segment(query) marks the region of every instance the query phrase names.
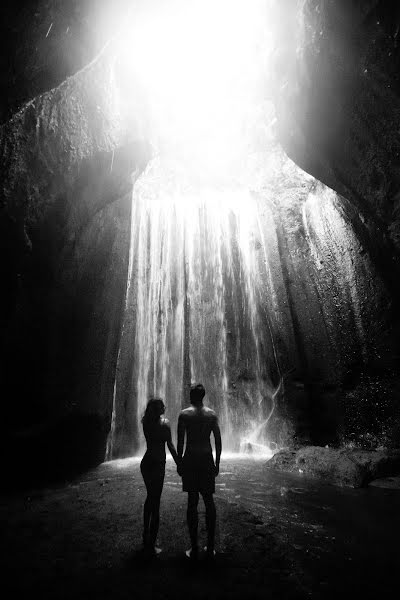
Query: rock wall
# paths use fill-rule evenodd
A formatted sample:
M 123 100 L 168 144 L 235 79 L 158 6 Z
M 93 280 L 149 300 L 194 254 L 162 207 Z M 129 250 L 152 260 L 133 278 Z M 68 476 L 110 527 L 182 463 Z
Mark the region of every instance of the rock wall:
M 279 4 L 282 18 L 278 20 L 276 57 L 273 88 L 278 117 L 279 138 L 289 156 L 303 168 L 350 200 L 357 209 L 375 238 L 376 252 L 380 259 L 382 272 L 395 295 L 397 287 L 399 238 L 399 189 L 400 141 L 397 126 L 400 114 L 400 90 L 399 75 L 400 53 L 398 41 L 400 14 L 397 2 L 373 0 L 362 2 L 354 0 L 308 0 L 304 3 L 287 0 Z
M 6 330 L 6 347 L 3 357 L 3 384 L 8 400 L 3 411 L 5 430 L 3 441 L 5 455 L 13 454 L 8 463 L 12 475 L 33 482 L 42 477 L 54 479 L 98 463 L 104 460 L 107 438 L 111 424 L 113 390 L 120 335 L 120 323 L 125 294 L 129 248 L 131 199 L 130 194 L 99 211 L 81 233 L 76 241 L 63 245 L 57 254 L 51 254 L 48 237 L 34 246 L 30 268 L 21 282 L 16 311 Z
M 373 243 L 355 207 L 346 199 L 302 171 L 278 149 L 273 157 L 259 158 L 260 164 L 268 163 L 257 191 L 261 208 L 261 231 L 257 239 L 260 255 L 265 255 L 270 267 L 269 277 L 263 283 L 265 302 L 285 383 L 278 396 L 277 424 L 269 424 L 279 446 L 291 443 L 285 436 L 285 428 L 292 423 L 289 438 L 294 435 L 295 443 L 336 444 L 358 444 L 366 447 L 398 444 L 399 408 L 396 391 L 398 387 L 398 343 L 393 324 L 396 317 L 392 296 L 373 251 Z
M 54 88 L 30 101 L 0 128 L 1 177 L 0 200 L 1 259 L 0 276 L 6 293 L 1 298 L 1 337 L 0 356 L 4 396 L 8 399 L 4 411 L 6 434 L 3 440 L 6 451 L 12 448 L 14 460 L 27 466 L 27 455 L 44 457 L 40 469 L 49 474 L 103 459 L 111 420 L 112 392 L 119 341 L 119 320 L 125 291 L 130 220 L 130 198 L 133 182 L 147 162 L 151 152 L 131 114 L 127 116 L 115 65 L 113 46 L 108 46 L 92 63 Z
M 33 2 L 5 3 L 2 26 L 0 129 L 1 178 L 0 199 L 0 277 L 6 293 L 0 299 L 1 350 L 7 430 L 20 433 L 5 439 L 5 448 L 20 449 L 21 462 L 34 441 L 41 457 L 57 447 L 50 469 L 59 461 L 80 463 L 83 446 L 90 449 L 83 458 L 101 460 L 110 423 L 112 394 L 121 314 L 126 278 L 130 206 L 126 195 L 151 154 L 132 106 L 128 113 L 115 67 L 112 43 L 95 59 L 132 3 L 122 0 L 96 14 L 96 1 L 37 0 Z M 399 9 L 395 1 L 278 1 L 278 31 L 274 73 L 267 76 L 277 112 L 278 137 L 290 158 L 340 194 L 338 198 L 325 191 L 327 202 L 322 206 L 318 190 L 308 191 L 302 204 L 296 207 L 290 198 L 270 201 L 275 220 L 276 281 L 283 299 L 281 313 L 276 315 L 276 325 L 287 323 L 280 341 L 282 356 L 292 357 L 285 367 L 295 369 L 286 382 L 287 413 L 297 424 L 299 441 L 313 435 L 317 443 L 336 435 L 340 441 L 373 444 L 390 439 L 394 431 L 382 431 L 382 423 L 392 420 L 395 430 L 398 382 L 399 248 L 400 233 L 399 186 Z M 68 445 L 76 432 L 73 449 Z
M 58 86 L 66 79 L 92 62 L 106 44 L 129 18 L 130 11 L 137 10 L 141 0 L 114 0 L 110 2 L 99 0 L 5 0 L 2 4 L 2 19 L 0 25 L 0 123 L 6 122 L 27 102 L 47 91 Z

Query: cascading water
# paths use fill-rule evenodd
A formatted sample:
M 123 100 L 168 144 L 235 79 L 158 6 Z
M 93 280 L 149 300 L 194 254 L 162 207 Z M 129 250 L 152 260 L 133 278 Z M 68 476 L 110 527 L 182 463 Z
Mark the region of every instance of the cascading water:
M 219 415 L 225 449 L 236 452 L 244 445 L 266 450 L 268 445 L 267 422 L 274 408 L 270 361 L 275 361 L 266 316 L 262 271 L 266 272 L 266 260 L 261 250 L 257 202 L 246 189 L 202 186 L 189 183 L 183 176 L 165 168 L 161 161 L 155 160 L 135 187 L 132 203 L 132 229 L 129 295 L 135 296 L 136 300 L 127 298 L 127 304 L 135 313 L 135 327 L 132 378 L 136 400 L 136 420 L 139 421 L 149 397 L 155 395 L 165 398 L 169 418 L 176 424 L 179 411 L 188 403 L 189 381 L 201 381 L 206 389 L 208 403 Z
M 219 414 L 225 450 L 239 450 L 243 446 L 264 449 L 268 443 L 267 422 L 274 409 L 274 390 L 280 379 L 269 316 L 269 263 L 259 224 L 257 203 L 246 186 L 238 183 L 240 165 L 261 139 L 269 136 L 269 128 L 258 123 L 272 122 L 272 106 L 264 97 L 266 65 L 273 50 L 273 33 L 269 29 L 273 10 L 261 0 L 249 3 L 242 0 L 196 0 L 192 2 L 176 2 L 174 10 L 159 5 L 140 14 L 121 45 L 118 69 L 134 82 L 135 96 L 130 110 L 139 111 L 136 96 L 143 98 L 147 137 L 151 140 L 157 156 L 136 184 L 133 192 L 129 276 L 123 328 L 117 370 L 112 427 L 107 453 L 108 457 L 139 451 L 144 442 L 139 421 L 149 397 L 155 395 L 165 398 L 169 419 L 175 426 L 180 409 L 188 404 L 190 381 L 201 381 L 206 389 L 206 400 Z
M 225 451 L 242 451 L 266 454 L 286 445 L 293 437 L 292 421 L 296 418 L 307 426 L 308 389 L 304 383 L 332 382 L 339 368 L 347 368 L 349 362 L 339 363 L 343 355 L 348 362 L 365 350 L 366 315 L 362 299 L 375 282 L 362 274 L 373 272 L 371 263 L 352 229 L 342 199 L 294 165 L 277 147 L 249 162 L 247 176 L 203 182 L 181 162 L 165 157 L 155 158 L 136 184 L 133 193 L 129 272 L 120 348 L 116 373 L 112 420 L 106 458 L 130 456 L 142 450 L 144 442 L 140 420 L 150 395 L 162 396 L 167 404 L 167 415 L 175 432 L 179 410 L 189 402 L 189 385 L 192 380 L 203 383 L 207 392 L 206 401 L 219 415 Z M 353 332 L 343 349 L 343 329 Z M 324 391 L 320 384 L 317 400 L 324 407 Z M 380 297 L 377 280 L 376 297 Z
M 178 2 L 179 10 L 151 10 L 136 21 L 120 61 L 120 70 L 134 81 L 135 96 L 130 109 L 147 121 L 146 136 L 152 141 L 156 157 L 135 185 L 132 200 L 131 241 L 127 292 L 116 375 L 111 427 L 106 458 L 130 456 L 144 447 L 140 420 L 150 395 L 162 396 L 167 404 L 167 414 L 175 430 L 179 411 L 187 404 L 190 381 L 204 383 L 207 401 L 219 414 L 225 450 L 263 452 L 273 444 L 282 446 L 293 437 L 292 426 L 307 436 L 311 427 L 308 411 L 317 401 L 313 390 L 318 382 L 329 381 L 330 386 L 340 343 L 336 338 L 344 314 L 362 343 L 356 346 L 364 347 L 361 279 L 354 266 L 359 250 L 348 229 L 345 216 L 334 208 L 335 199 L 321 191 L 326 208 L 312 191 L 316 182 L 288 159 L 276 143 L 274 125 L 276 121 L 268 84 L 276 66 L 274 62 L 274 22 L 272 6 L 282 3 L 236 0 Z M 278 395 L 284 400 L 275 411 Z M 330 287 L 339 288 L 331 299 Z

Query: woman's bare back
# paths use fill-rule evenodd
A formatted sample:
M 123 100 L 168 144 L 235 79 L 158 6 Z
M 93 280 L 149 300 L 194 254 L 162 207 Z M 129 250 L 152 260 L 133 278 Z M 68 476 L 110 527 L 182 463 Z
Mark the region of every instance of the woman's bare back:
M 168 420 L 162 417 L 156 424 L 144 427 L 144 433 L 147 445 L 146 455 L 150 458 L 159 461 L 165 461 L 166 457 L 165 444 L 168 440 L 170 436 L 170 428 Z

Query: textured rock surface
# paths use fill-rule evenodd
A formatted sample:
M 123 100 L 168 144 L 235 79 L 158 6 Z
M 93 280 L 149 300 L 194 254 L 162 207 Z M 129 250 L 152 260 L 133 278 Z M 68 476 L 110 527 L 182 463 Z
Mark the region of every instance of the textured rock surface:
M 268 281 L 263 281 L 263 295 L 282 373 L 286 373 L 283 394 L 276 396 L 279 410 L 294 422 L 295 437 L 299 443 L 331 444 L 357 442 L 367 448 L 399 444 L 396 428 L 399 420 L 397 396 L 396 367 L 397 340 L 393 325 L 395 315 L 391 303 L 391 297 L 372 250 L 374 240 L 369 240 L 355 208 L 345 199 L 322 184 L 309 177 L 279 150 L 264 155 L 269 167 L 259 179 L 261 236 L 257 240 L 261 255 L 267 258 L 270 271 Z M 278 446 L 287 446 L 287 440 L 278 438 Z
M 29 100 L 59 85 L 67 78 L 90 63 L 121 25 L 121 20 L 125 23 L 130 10 L 138 5 L 138 0 L 115 0 L 111 3 L 97 0 L 25 0 L 11 1 L 5 0 L 2 4 L 2 19 L 0 25 L 0 122 L 5 122 Z
M 115 46 L 109 45 L 91 62 L 106 40 L 81 40 L 87 51 L 70 55 L 62 44 L 58 46 L 58 55 L 63 57 L 63 65 L 57 58 L 57 53 L 46 55 L 57 43 L 49 33 L 59 31 L 64 17 L 73 20 L 71 11 L 89 10 L 89 4 L 50 2 L 36 2 L 38 12 L 33 15 L 34 2 L 13 13 L 17 32 L 26 34 L 17 63 L 19 67 L 17 81 L 9 81 L 9 106 L 1 105 L 4 115 L 25 100 L 30 100 L 0 127 L 0 219 L 1 243 L 0 276 L 6 293 L 1 298 L 1 329 L 0 358 L 3 371 L 4 396 L 10 398 L 3 410 L 7 431 L 3 443 L 22 457 L 28 452 L 51 457 L 49 469 L 93 463 L 103 459 L 111 417 L 113 386 L 120 327 L 119 320 L 125 291 L 130 227 L 130 192 L 135 178 L 145 166 L 150 154 L 148 144 L 143 141 L 133 106 L 127 115 L 118 72 L 115 66 Z M 40 46 L 27 58 L 28 39 Z M 19 38 L 11 32 L 1 42 L 17 43 Z M 54 17 L 43 31 L 45 20 Z M 31 101 L 32 94 L 43 92 Z M 33 61 L 37 68 L 30 70 Z
M 79 176 L 89 178 L 84 172 L 85 162 L 100 161 L 104 155 L 108 155 L 108 161 L 104 161 L 103 169 L 108 166 L 111 180 L 118 186 L 113 197 L 121 197 L 131 186 L 132 182 L 129 177 L 136 167 L 135 145 L 141 142 L 139 128 L 128 128 L 115 80 L 115 72 L 112 51 L 107 49 L 90 65 L 54 89 L 31 101 L 0 128 L 1 186 L 1 208 L 23 233 L 29 245 L 29 230 L 42 221 L 53 203 L 73 191 L 74 200 L 78 195 L 74 189 Z M 128 147 L 130 155 L 130 162 L 125 154 L 125 163 L 120 169 L 118 152 L 114 170 L 113 152 L 123 147 Z M 120 185 L 125 178 L 125 191 Z M 96 199 L 90 198 L 90 202 L 94 204 Z M 93 179 L 95 174 L 89 174 Z
M 313 446 L 307 446 L 296 451 L 288 450 L 282 450 L 275 454 L 267 463 L 267 468 L 285 472 L 296 472 L 315 477 L 336 485 L 354 487 L 363 487 L 373 480 L 382 477 L 386 477 L 390 475 L 396 475 L 400 473 L 400 450 L 386 450 L 366 451 L 354 449 L 338 449 Z
M 70 472 L 103 461 L 111 420 L 113 390 L 119 339 L 121 314 L 125 295 L 130 234 L 130 195 L 98 212 L 75 240 L 69 243 L 64 241 L 58 249 L 53 238 L 44 238 L 41 244 L 35 244 L 30 265 L 19 290 L 16 311 L 9 319 L 3 339 L 3 388 L 9 400 L 4 407 L 3 414 L 7 429 L 2 440 L 2 450 L 13 448 L 13 460 L 24 462 L 27 453 L 42 459 L 43 472 Z
M 131 172 L 140 171 L 150 155 L 134 116 L 126 137 L 125 110 L 115 86 L 112 55 L 106 51 L 89 65 L 125 17 L 128 0 L 113 2 L 113 11 L 94 0 L 37 0 L 5 5 L 1 41 L 3 52 L 0 147 L 0 202 L 1 282 L 7 292 L 0 297 L 1 351 L 7 428 L 41 425 L 37 431 L 59 431 L 58 419 L 67 419 L 69 411 L 94 412 L 99 435 L 103 449 L 109 420 L 127 253 L 129 212 L 122 198 L 131 186 Z M 285 388 L 306 442 L 310 428 L 329 439 L 344 413 L 346 441 L 362 441 L 365 447 L 377 447 L 382 437 L 395 444 L 398 356 L 395 340 L 399 331 L 398 251 L 400 235 L 399 184 L 399 13 L 396 2 L 308 0 L 301 3 L 279 0 L 281 28 L 271 88 L 277 110 L 279 138 L 289 155 L 300 165 L 343 195 L 322 207 L 316 201 L 318 190 L 304 190 L 302 209 L 278 190 L 271 211 L 281 231 L 265 228 L 272 236 L 275 255 L 280 232 L 281 256 L 286 255 L 286 265 L 276 269 L 277 288 L 284 301 L 274 317 L 276 327 L 287 324 L 279 342 L 282 354 L 290 357 L 284 367 L 296 369 Z M 49 452 L 58 434 L 51 433 L 42 451 Z M 383 431 L 383 422 L 394 426 Z M 320 423 L 331 423 L 325 432 Z M 314 423 L 303 417 L 312 414 Z M 48 429 L 41 426 L 48 419 Z
M 400 18 L 398 3 L 394 2 L 343 0 L 336 2 L 329 0 L 309 0 L 297 4 L 297 14 L 293 15 L 294 3 L 284 2 L 281 7 L 282 15 L 292 14 L 292 19 L 281 19 L 279 35 L 281 46 L 277 53 L 276 75 L 280 82 L 275 86 L 280 138 L 288 154 L 304 168 L 351 200 L 361 213 L 369 227 L 376 228 L 382 245 L 386 248 L 386 269 L 397 268 L 398 260 L 391 264 L 391 244 L 399 248 L 400 138 L 398 128 L 400 114 L 399 51 L 398 37 Z
M 400 475 L 396 476 L 390 477 L 385 477 L 374 480 L 370 483 L 371 488 L 372 487 L 397 490 L 400 490 Z

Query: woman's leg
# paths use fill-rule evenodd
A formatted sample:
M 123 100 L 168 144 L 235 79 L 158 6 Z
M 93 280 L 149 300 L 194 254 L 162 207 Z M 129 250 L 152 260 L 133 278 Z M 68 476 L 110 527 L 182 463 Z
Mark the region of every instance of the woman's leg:
M 150 548 L 154 548 L 158 534 L 160 518 L 160 502 L 163 486 L 165 473 L 165 469 L 157 469 L 157 471 L 153 471 L 152 476 L 147 479 L 146 488 L 147 486 L 147 496 L 145 504 L 144 515 L 148 544 Z
M 143 546 L 147 546 L 149 542 L 150 525 L 151 519 L 151 502 L 149 496 L 147 495 L 144 505 L 143 516 Z
M 160 502 L 161 494 L 155 495 L 151 497 L 151 515 L 149 535 L 149 543 L 151 547 L 155 547 L 157 537 L 159 528 L 160 516 Z
M 150 495 L 151 491 L 151 471 L 147 468 L 143 460 L 142 461 L 140 467 L 141 473 L 146 487 L 147 495 L 144 503 L 143 516 L 143 546 L 148 546 L 149 542 L 150 525 L 152 508 L 151 505 L 151 499 Z
M 150 532 L 150 543 L 154 548 L 156 541 L 157 537 L 159 528 L 160 516 L 160 504 L 161 496 L 163 488 L 165 473 L 165 467 L 158 469 L 157 473 L 156 473 L 152 483 L 151 505 L 152 507 L 151 513 Z

